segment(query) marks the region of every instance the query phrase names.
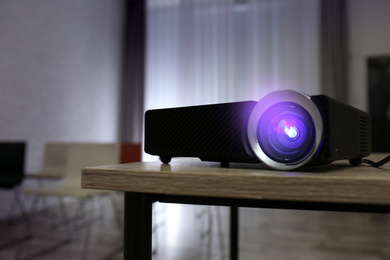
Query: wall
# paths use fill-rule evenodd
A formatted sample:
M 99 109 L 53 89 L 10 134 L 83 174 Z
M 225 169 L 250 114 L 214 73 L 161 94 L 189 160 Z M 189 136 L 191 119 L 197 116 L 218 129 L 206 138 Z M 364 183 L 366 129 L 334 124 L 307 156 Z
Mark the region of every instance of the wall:
M 26 140 L 28 145 L 26 164 L 26 172 L 31 173 L 40 171 L 43 159 L 45 143 L 52 141 L 89 141 L 110 142 L 117 141 L 119 137 L 120 95 L 122 52 L 123 14 L 124 0 L 34 0 L 1 0 L 0 5 L 0 140 Z M 10 203 L 0 203 L 0 219 L 7 217 Z M 13 201 L 12 193 L 0 191 L 1 202 Z M 37 187 L 36 182 L 27 180 L 23 183 L 24 189 Z M 24 196 L 26 206 L 31 207 L 31 196 Z M 19 214 L 16 209 L 12 214 Z
M 51 141 L 117 141 L 119 137 L 118 129 L 120 88 L 121 50 L 123 23 L 123 0 L 99 0 L 38 0 L 34 1 L 24 0 L 1 0 L 0 6 L 0 140 L 24 140 L 28 141 L 27 162 L 27 172 L 38 172 L 41 168 L 45 143 Z
M 386 0 L 349 0 L 349 13 L 350 19 L 349 24 L 350 34 L 349 38 L 350 44 L 350 59 L 349 92 L 348 90 L 350 104 L 364 110 L 368 111 L 368 97 L 367 78 L 366 63 L 367 57 L 377 55 L 390 54 L 390 17 L 389 13 L 390 7 L 390 1 Z

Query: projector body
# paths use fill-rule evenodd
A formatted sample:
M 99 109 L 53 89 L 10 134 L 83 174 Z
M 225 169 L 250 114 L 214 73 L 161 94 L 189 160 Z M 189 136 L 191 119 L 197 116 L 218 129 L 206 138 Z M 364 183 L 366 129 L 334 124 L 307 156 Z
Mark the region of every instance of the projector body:
M 369 115 L 364 112 L 323 95 L 311 96 L 288 90 L 273 92 L 258 102 L 252 101 L 185 107 L 152 110 L 148 110 L 145 115 L 145 152 L 150 154 L 159 156 L 163 163 L 169 163 L 172 157 L 197 157 L 204 161 L 254 163 L 262 162 L 275 169 L 282 170 L 289 170 L 306 166 L 326 164 L 335 160 L 349 159 L 352 164 L 359 164 L 361 159 L 371 153 L 371 127 Z

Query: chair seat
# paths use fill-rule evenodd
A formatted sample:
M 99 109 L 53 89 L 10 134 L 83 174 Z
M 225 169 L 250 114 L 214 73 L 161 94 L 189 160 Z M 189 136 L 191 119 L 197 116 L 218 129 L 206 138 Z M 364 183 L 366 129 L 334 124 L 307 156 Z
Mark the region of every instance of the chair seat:
M 46 196 L 58 196 L 71 197 L 75 197 L 83 199 L 86 199 L 95 196 L 101 195 L 105 195 L 111 193 L 112 193 L 112 191 L 100 190 L 91 190 L 81 189 L 81 187 L 74 187 L 60 186 L 58 187 L 52 187 L 37 189 L 28 190 L 28 193 L 31 194 Z
M 62 173 L 30 173 L 25 175 L 26 178 L 43 179 L 57 179 L 64 178 L 64 174 Z

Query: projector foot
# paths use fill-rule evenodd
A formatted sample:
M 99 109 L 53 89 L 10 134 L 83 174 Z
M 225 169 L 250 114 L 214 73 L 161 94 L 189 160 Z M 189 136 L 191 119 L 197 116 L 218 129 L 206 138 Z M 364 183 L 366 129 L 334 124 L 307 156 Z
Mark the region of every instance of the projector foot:
M 349 161 L 352 166 L 357 166 L 361 164 L 362 159 L 360 158 L 356 159 L 350 159 Z
M 168 156 L 160 156 L 160 161 L 165 164 L 169 164 L 170 160 L 171 162 L 172 157 Z

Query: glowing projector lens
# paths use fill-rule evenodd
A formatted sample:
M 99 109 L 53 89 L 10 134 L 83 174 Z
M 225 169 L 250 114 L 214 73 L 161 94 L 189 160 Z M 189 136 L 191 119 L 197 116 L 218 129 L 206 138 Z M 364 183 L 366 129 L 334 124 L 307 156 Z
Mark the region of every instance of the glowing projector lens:
M 261 148 L 268 157 L 275 161 L 283 163 L 298 163 L 305 159 L 312 150 L 315 143 L 315 127 L 312 119 L 308 112 L 304 108 L 297 104 L 292 102 L 281 102 L 273 105 L 266 110 L 261 117 L 258 124 L 257 133 L 258 141 Z

